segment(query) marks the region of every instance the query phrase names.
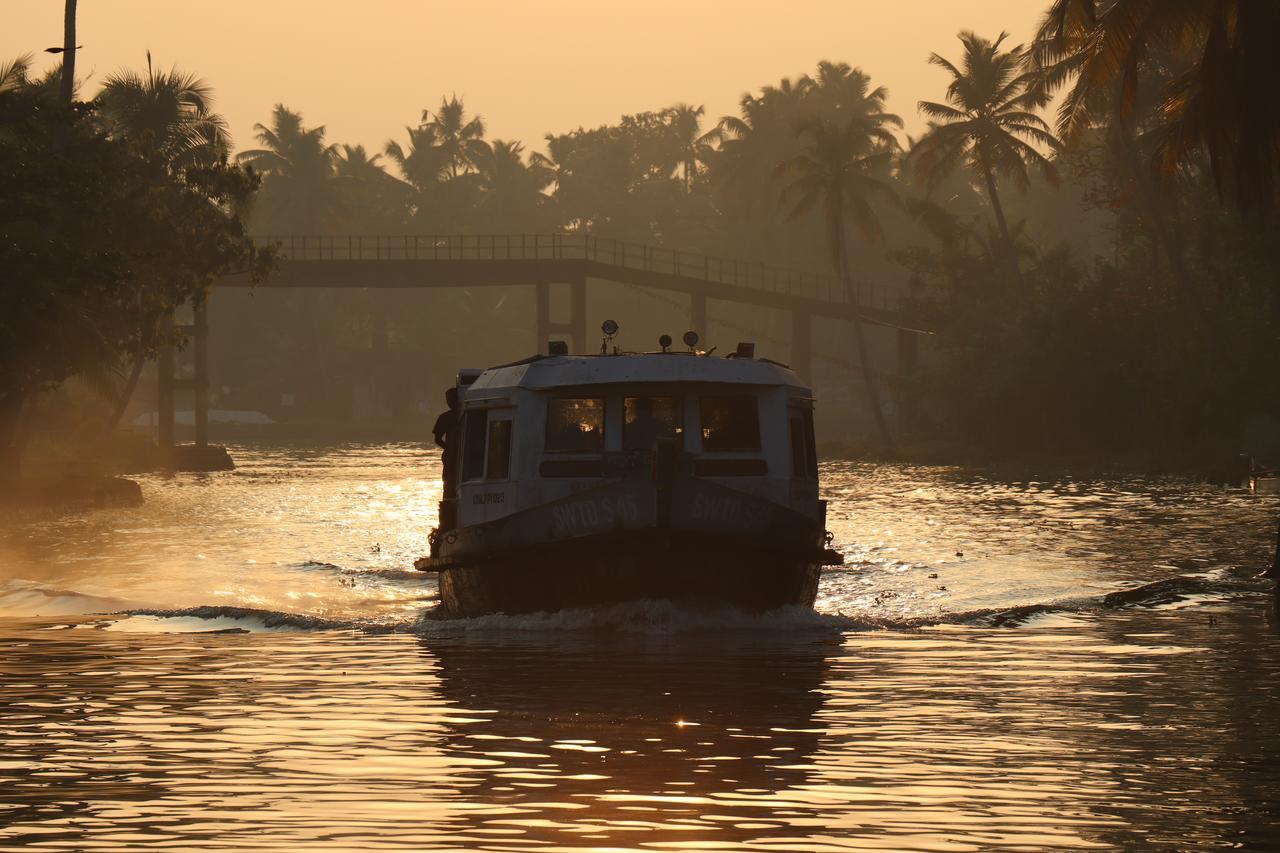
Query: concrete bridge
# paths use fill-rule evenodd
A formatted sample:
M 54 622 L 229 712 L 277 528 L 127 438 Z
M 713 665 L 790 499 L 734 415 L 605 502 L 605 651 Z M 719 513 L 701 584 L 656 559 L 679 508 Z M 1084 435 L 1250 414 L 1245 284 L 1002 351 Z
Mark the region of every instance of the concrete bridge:
M 592 349 L 586 305 L 589 278 L 682 294 L 689 298 L 689 327 L 707 339 L 709 300 L 720 300 L 789 311 L 792 323 L 792 366 L 802 378 L 811 376 L 813 317 L 861 320 L 900 328 L 899 346 L 902 353 L 914 352 L 914 335 L 906 332 L 895 292 L 856 280 L 852 300 L 842 280 L 833 276 L 577 234 L 521 234 L 517 235 L 257 236 L 255 243 L 278 246 L 284 258 L 280 267 L 261 288 L 459 288 L 524 285 L 536 288 L 536 349 L 542 351 L 553 336 L 569 336 L 577 353 Z M 201 310 L 192 325 L 180 329 L 194 339 L 195 377 L 189 381 L 174 379 L 172 353 L 160 354 L 160 444 L 172 446 L 174 391 L 185 387 L 195 392 L 196 444 L 207 443 L 207 319 Z M 568 284 L 570 295 L 569 317 L 551 317 L 551 284 Z M 248 287 L 247 275 L 220 279 L 218 287 Z

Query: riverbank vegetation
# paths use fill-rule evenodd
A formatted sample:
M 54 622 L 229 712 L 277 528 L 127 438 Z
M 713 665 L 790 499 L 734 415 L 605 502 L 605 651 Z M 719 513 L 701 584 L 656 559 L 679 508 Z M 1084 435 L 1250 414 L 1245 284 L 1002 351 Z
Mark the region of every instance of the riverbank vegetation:
M 21 387 L 46 387 L 93 363 L 130 366 L 155 349 L 154 311 L 200 293 L 218 274 L 267 263 L 244 241 L 245 227 L 259 235 L 581 233 L 841 275 L 852 290 L 869 284 L 898 293 L 913 328 L 929 331 L 912 375 L 888 371 L 868 352 L 858 324 L 818 354 L 817 382 L 838 383 L 881 447 L 945 441 L 995 454 L 1099 454 L 1190 465 L 1248 449 L 1263 453 L 1280 426 L 1280 112 L 1269 105 L 1266 43 L 1280 34 L 1280 9 L 1251 2 L 1162 4 L 1053 0 L 1035 37 L 1024 47 L 1003 34 L 963 33 L 928 59 L 941 70 L 936 99 L 899 105 L 872 70 L 832 61 L 744 94 L 735 114 L 716 118 L 685 102 L 621 117 L 617 123 L 550 134 L 538 143 L 490 138 L 477 106 L 458 96 L 424 97 L 424 109 L 377 148 L 331 140 L 319 118 L 280 103 L 231 163 L 226 129 L 209 105 L 207 87 L 182 73 L 114 76 L 93 102 L 43 117 L 46 146 L 64 134 L 99 152 L 75 165 L 83 179 L 56 157 L 22 177 L 31 186 L 102 186 L 102 174 L 133 174 L 160 187 L 146 204 L 202 203 L 201 217 L 168 234 L 150 206 L 129 215 L 144 225 L 121 239 L 169 247 L 182 275 L 131 275 L 140 303 L 112 305 L 132 318 L 104 341 L 97 322 L 65 352 L 52 336 L 15 345 L 12 357 L 47 359 L 44 377 Z M 286 397 L 294 415 L 342 418 L 368 385 L 370 351 L 379 358 L 392 416 L 435 402 L 436 388 L 483 330 L 526 334 L 527 311 L 489 293 L 463 291 L 372 307 L 372 294 L 289 293 L 236 303 L 237 345 L 218 365 L 226 408 L 267 408 Z M 164 91 L 183 117 L 178 133 L 146 124 L 148 93 Z M 33 83 L 6 91 L 5 123 L 31 121 Z M 903 134 L 901 115 L 919 109 L 930 122 L 918 139 Z M 34 256 L 49 289 L 75 275 Z M 37 311 L 35 325 L 67 336 L 77 325 Z M 5 141 L 12 169 L 38 151 Z M 113 275 L 97 255 L 60 253 Z M 429 389 L 421 387 L 425 364 L 437 365 Z
M 242 211 L 260 181 L 251 171 L 230 162 L 204 107 L 201 87 L 189 79 L 163 75 L 112 78 L 95 102 L 64 101 L 57 91 L 58 77 L 30 80 L 25 59 L 0 67 L 0 269 L 4 269 L 0 306 L 0 479 L 16 479 L 22 450 L 31 433 L 31 401 L 75 377 L 114 401 L 98 430 L 111 431 L 143 363 L 174 336 L 160 322 L 182 303 L 203 300 L 217 278 L 234 272 L 260 278 L 269 268 L 275 253 L 257 249 L 247 236 Z

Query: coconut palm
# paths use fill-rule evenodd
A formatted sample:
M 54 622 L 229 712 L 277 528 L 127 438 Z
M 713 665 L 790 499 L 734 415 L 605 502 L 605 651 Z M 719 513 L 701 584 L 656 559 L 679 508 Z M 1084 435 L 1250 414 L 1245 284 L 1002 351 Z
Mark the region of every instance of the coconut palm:
M 351 145 L 343 144 L 335 152 L 334 164 L 336 177 L 344 179 L 364 181 L 376 181 L 390 178 L 379 162 L 382 155 L 378 154 L 370 155 L 362 145 Z
M 461 173 L 471 170 L 488 145 L 484 140 L 485 128 L 481 116 L 468 118 L 463 102 L 455 95 L 450 98 L 442 98 L 441 104 L 434 116 L 423 110 L 423 124 L 434 132 L 439 145 L 449 157 L 450 177 L 458 177 Z
M 384 148 L 386 155 L 396 164 L 404 182 L 420 191 L 424 191 L 446 179 L 449 175 L 451 157 L 440 143 L 435 129 L 427 125 L 405 128 L 409 138 L 407 148 L 394 140 L 388 140 Z
M 709 137 L 719 143 L 716 164 L 720 185 L 733 196 L 745 195 L 760 187 L 761 177 L 771 175 L 777 164 L 795 154 L 796 144 L 795 127 L 811 110 L 806 98 L 813 85 L 811 78 L 803 77 L 796 82 L 784 77 L 777 86 L 765 86 L 758 96 L 744 95 L 740 101 L 740 116 L 723 116 Z
M 553 181 L 553 173 L 541 160 L 533 159 L 526 163 L 523 155 L 524 149 L 522 143 L 494 140 L 477 159 L 480 190 L 478 210 L 491 231 L 521 230 L 530 225 L 536 226 L 541 212 L 550 200 L 544 191 Z
M 887 452 L 892 449 L 892 439 L 881 407 L 877 381 L 869 362 L 861 318 L 857 315 L 858 293 L 852 275 L 847 242 L 848 227 L 853 224 L 868 242 L 878 242 L 882 235 L 881 223 L 872 202 L 878 199 L 896 203 L 897 197 L 887 179 L 894 152 L 867 133 L 866 124 L 855 119 L 841 124 L 812 116 L 799 124 L 797 134 L 803 141 L 803 152 L 777 166 L 777 174 L 790 179 L 782 194 L 782 202 L 788 209 L 789 220 L 820 208 L 834 267 L 844 283 L 849 302 L 856 309 L 852 322 L 856 353 L 862 372 L 867 403 L 873 415 L 883 448 Z
M 180 169 L 189 165 L 208 164 L 225 155 L 231 144 L 226 121 L 212 110 L 212 88 L 201 78 L 174 68 L 167 72 L 155 70 L 148 50 L 146 76 L 130 71 L 121 71 L 108 77 L 97 99 L 112 134 L 125 139 L 142 151 L 156 154 L 173 169 Z
M 928 61 L 945 69 L 952 77 L 946 93 L 947 104 L 921 100 L 919 107 L 930 119 L 929 130 L 913 147 L 909 161 L 918 179 L 932 185 L 962 163 L 970 167 L 983 184 L 1000 232 L 1006 244 L 1011 245 L 1010 230 L 998 190 L 997 177 L 1009 176 L 1020 189 L 1029 185 L 1029 167 L 1038 166 L 1049 181 L 1057 183 L 1055 166 L 1034 144 L 1056 151 L 1061 146 L 1047 124 L 1034 111 L 1045 103 L 1042 92 L 1034 86 L 1036 76 L 1021 67 L 1025 52 L 1022 46 L 1001 50 L 1008 33 L 1001 33 L 993 42 L 966 30 L 958 35 L 965 49 L 961 68 L 935 52 Z
M 236 157 L 239 162 L 252 166 L 267 175 L 287 176 L 300 179 L 328 178 L 333 172 L 336 146 L 324 144 L 325 126 L 310 128 L 303 126 L 303 115 L 290 110 L 282 104 L 277 104 L 273 111 L 272 123 L 269 127 L 259 123 L 254 125 L 255 137 L 263 147 L 242 152 Z
M 1048 90 L 1075 80 L 1059 111 L 1058 133 L 1069 142 L 1100 121 L 1119 126 L 1122 138 L 1134 134 L 1141 106 L 1138 96 L 1154 55 L 1170 56 L 1181 70 L 1165 84 L 1163 101 L 1154 117 L 1160 124 L 1156 148 L 1156 162 L 1166 173 L 1194 161 L 1199 152 L 1206 154 L 1220 194 L 1230 194 L 1244 211 L 1272 211 L 1280 185 L 1280 110 L 1273 108 L 1274 46 L 1280 35 L 1280 4 L 1253 0 L 1186 0 L 1154 4 L 1148 0 L 1054 0 L 1044 16 L 1028 65 L 1043 75 Z
M 334 175 L 336 146 L 325 143 L 325 126 L 306 128 L 301 113 L 291 111 L 281 103 L 274 107 L 271 125 L 255 124 L 255 136 L 263 147 L 244 151 L 237 156 L 237 161 L 253 167 L 265 175 L 262 192 L 262 207 L 275 208 L 276 219 L 283 219 L 292 227 L 299 227 L 306 233 L 317 233 L 331 211 L 331 179 Z
M 899 147 L 897 137 L 890 128 L 901 129 L 903 125 L 901 117 L 885 110 L 888 93 L 886 86 L 872 87 L 870 77 L 859 68 L 853 68 L 847 64 L 821 61 L 809 88 L 808 97 L 815 113 L 837 123 L 859 122 L 878 143 L 893 148 Z
M 12 60 L 0 62 L 0 92 L 21 88 L 29 84 L 29 77 L 30 69 L 35 57 L 29 53 L 17 57 Z
M 666 111 L 674 146 L 672 154 L 676 161 L 673 170 L 679 173 L 686 191 L 691 191 L 701 171 L 701 166 L 712 154 L 714 136 L 702 133 L 701 122 L 706 109 L 702 105 L 695 107 L 682 102 L 673 106 Z

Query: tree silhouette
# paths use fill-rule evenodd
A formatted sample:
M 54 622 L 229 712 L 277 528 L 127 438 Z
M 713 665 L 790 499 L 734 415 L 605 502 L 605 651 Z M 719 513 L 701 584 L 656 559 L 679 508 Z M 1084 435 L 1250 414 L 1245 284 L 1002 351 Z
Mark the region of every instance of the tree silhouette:
M 788 218 L 793 219 L 816 208 L 821 210 L 834 267 L 844 283 L 850 306 L 858 307 L 859 295 L 852 275 L 847 242 L 848 224 L 854 224 L 866 240 L 876 243 L 882 236 L 881 222 L 872 204 L 874 198 L 896 201 L 896 193 L 886 179 L 894 151 L 869 132 L 875 121 L 852 119 L 841 125 L 816 117 L 801 121 L 796 134 L 804 141 L 803 152 L 777 166 L 778 173 L 790 179 L 783 192 L 782 201 L 789 209 Z M 861 318 L 855 314 L 852 323 L 857 356 L 862 372 L 867 404 L 873 415 L 883 450 L 892 451 L 893 443 L 881 406 L 878 384 L 868 358 Z
M 96 99 L 112 133 L 127 140 L 141 151 L 158 155 L 172 168 L 178 169 L 193 164 L 209 164 L 226 154 L 231 144 L 226 121 L 212 109 L 212 89 L 203 79 L 175 68 L 167 72 L 154 70 L 149 50 L 145 75 L 126 70 L 110 75 Z
M 965 50 L 961 68 L 935 52 L 928 61 L 945 69 L 952 76 L 946 92 L 947 104 L 921 100 L 918 107 L 931 119 L 928 132 L 915 144 L 909 159 L 918 180 L 932 184 L 963 163 L 973 170 L 984 186 L 1000 232 L 1007 245 L 1012 245 L 1009 226 L 997 186 L 997 176 L 1010 176 L 1020 189 L 1029 185 L 1029 166 L 1039 166 L 1048 180 L 1057 183 L 1057 174 L 1052 162 L 1034 146 L 1033 142 L 1056 151 L 1060 146 L 1047 124 L 1034 111 L 1044 103 L 1043 95 L 1034 85 L 1036 76 L 1022 69 L 1024 50 L 1021 46 L 1000 50 L 1008 33 L 1002 33 L 992 42 L 966 30 L 958 35 Z
M 1132 136 L 1139 116 L 1139 90 L 1155 56 L 1169 56 L 1178 70 L 1165 84 L 1157 115 L 1156 164 L 1165 173 L 1194 164 L 1198 153 L 1206 155 L 1219 194 L 1231 196 L 1243 212 L 1272 213 L 1280 188 L 1280 112 L 1273 105 L 1275 44 L 1280 37 L 1280 4 L 1250 0 L 1187 0 L 1154 4 L 1145 0 L 1053 0 L 1043 19 L 1028 62 L 1049 91 L 1074 80 L 1059 111 L 1058 132 L 1067 141 L 1076 141 L 1088 128 L 1103 122 L 1120 126 L 1122 136 Z

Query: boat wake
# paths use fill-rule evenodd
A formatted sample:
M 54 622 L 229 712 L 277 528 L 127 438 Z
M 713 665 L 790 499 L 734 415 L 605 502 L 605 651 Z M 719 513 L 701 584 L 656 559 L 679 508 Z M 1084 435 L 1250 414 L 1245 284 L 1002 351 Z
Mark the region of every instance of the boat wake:
M 344 618 L 235 606 L 201 606 L 171 609 L 143 608 L 112 610 L 114 599 L 95 600 L 101 615 L 80 617 L 58 627 L 88 627 L 140 633 L 256 633 L 356 631 L 372 634 L 394 633 L 443 638 L 482 634 L 526 635 L 564 633 L 671 635 L 722 632 L 756 632 L 779 634 L 798 632 L 838 633 L 880 630 L 917 630 L 943 625 L 1003 628 L 1040 624 L 1052 617 L 1079 617 L 1126 609 L 1166 609 L 1195 606 L 1266 593 L 1272 582 L 1261 579 L 1245 579 L 1223 573 L 1166 578 L 1126 589 L 1095 595 L 1017 606 L 911 616 L 877 614 L 874 607 L 855 612 L 826 612 L 793 605 L 761 613 L 745 611 L 730 605 L 649 600 L 527 614 L 497 614 L 467 618 L 449 618 L 436 605 L 413 617 L 374 617 Z M 20 593 L 48 601 L 62 595 L 72 600 L 82 615 L 85 595 L 25 587 Z M 58 615 L 53 607 L 44 611 L 46 616 Z

